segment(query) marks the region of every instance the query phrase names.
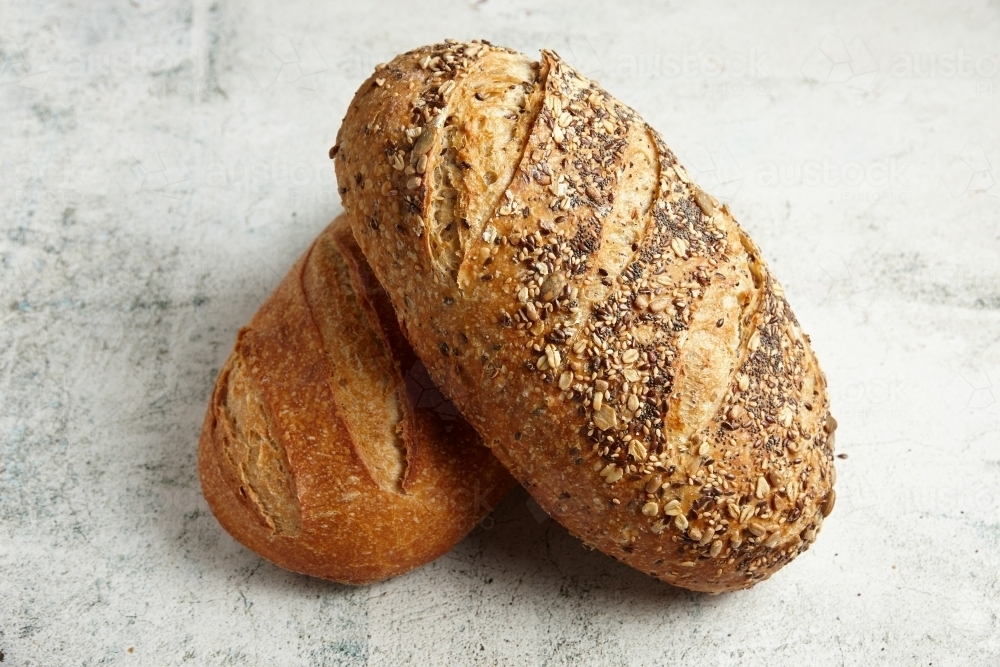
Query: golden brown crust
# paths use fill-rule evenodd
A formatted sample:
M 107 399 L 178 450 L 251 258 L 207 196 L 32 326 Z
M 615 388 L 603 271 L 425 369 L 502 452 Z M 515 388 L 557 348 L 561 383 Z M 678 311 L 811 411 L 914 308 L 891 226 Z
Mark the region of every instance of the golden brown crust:
M 221 372 L 205 420 L 200 442 L 199 466 L 204 496 L 223 527 L 247 547 L 286 569 L 352 584 L 363 584 L 393 576 L 429 562 L 452 548 L 508 491 L 514 482 L 481 441 L 473 429 L 443 400 L 400 333 L 389 300 L 368 269 L 342 216 L 320 235 L 238 337 L 235 349 Z
M 411 51 L 382 67 L 358 89 L 333 149 L 338 184 L 356 239 L 391 298 L 416 353 L 501 460 L 549 513 L 579 537 L 613 557 L 664 581 L 696 590 L 718 592 L 751 586 L 807 548 L 832 507 L 833 449 L 825 380 L 778 284 L 727 208 L 694 185 L 660 137 L 633 112 L 547 51 L 533 68 L 512 52 L 482 43 L 444 43 Z M 498 99 L 494 91 L 477 95 L 485 71 L 510 80 L 524 92 Z M 514 164 L 494 166 L 486 156 L 499 155 L 496 137 L 507 137 L 502 154 Z M 487 216 L 471 206 L 502 192 Z

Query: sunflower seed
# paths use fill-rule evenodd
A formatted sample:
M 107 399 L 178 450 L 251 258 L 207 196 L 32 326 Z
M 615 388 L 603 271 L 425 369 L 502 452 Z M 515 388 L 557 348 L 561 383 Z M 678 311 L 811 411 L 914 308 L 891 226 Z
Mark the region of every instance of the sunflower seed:
M 684 258 L 687 253 L 687 244 L 685 240 L 679 237 L 675 237 L 671 239 L 670 246 L 674 253 L 680 258 Z
M 652 301 L 649 305 L 649 310 L 655 313 L 661 312 L 668 307 L 671 303 L 670 297 L 659 297 Z
M 435 132 L 436 128 L 433 124 L 428 124 L 423 130 L 414 144 L 413 149 L 413 159 L 419 159 L 419 157 L 429 153 L 434 143 Z
M 823 517 L 828 517 L 833 511 L 836 499 L 836 492 L 832 488 L 828 493 L 821 508 Z
M 710 557 L 714 558 L 718 557 L 722 550 L 723 544 L 721 540 L 716 540 L 712 542 L 710 550 Z
M 566 281 L 561 273 L 552 273 L 546 278 L 541 287 L 541 297 L 546 302 L 550 302 L 556 299 L 561 293 L 565 287 Z
M 832 433 L 836 431 L 838 424 L 837 420 L 834 418 L 832 414 L 828 414 L 825 424 L 825 429 L 828 433 Z

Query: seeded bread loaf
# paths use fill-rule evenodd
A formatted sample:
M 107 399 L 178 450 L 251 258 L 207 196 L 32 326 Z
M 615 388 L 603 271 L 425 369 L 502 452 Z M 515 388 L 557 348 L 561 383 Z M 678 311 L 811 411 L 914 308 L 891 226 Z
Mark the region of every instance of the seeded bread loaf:
M 434 378 L 502 461 L 545 510 L 590 546 L 668 583 L 710 593 L 745 588 L 767 577 L 810 545 L 834 504 L 833 432 L 824 377 L 776 279 L 728 209 L 696 186 L 663 141 L 638 115 L 548 51 L 535 63 L 524 55 L 487 44 L 450 42 L 413 50 L 382 66 L 358 89 L 331 152 L 342 198 L 358 242 L 395 306 L 405 332 Z
M 204 424 L 200 445 L 199 465 L 204 496 L 223 527 L 248 548 L 286 569 L 351 584 L 363 584 L 393 576 L 424 564 L 449 551 L 515 483 L 478 436 L 434 386 L 398 328 L 391 304 L 364 260 L 342 215 L 311 246 L 239 335 L 233 351 L 220 374 Z

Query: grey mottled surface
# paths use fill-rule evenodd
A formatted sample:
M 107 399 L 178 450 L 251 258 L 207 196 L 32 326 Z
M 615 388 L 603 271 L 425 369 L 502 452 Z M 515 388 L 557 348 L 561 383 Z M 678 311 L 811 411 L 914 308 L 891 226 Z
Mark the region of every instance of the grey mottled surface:
M 768 3 L 472 3 L 256 2 L 3 2 L 0 7 L 0 642 L 4 665 L 359 665 L 363 664 L 996 665 L 1000 651 L 1000 3 L 772 2 Z M 478 531 L 440 561 L 399 579 L 357 590 L 282 572 L 233 543 L 207 511 L 195 475 L 195 444 L 209 389 L 236 333 L 315 234 L 340 210 L 327 153 L 352 92 L 375 64 L 399 51 L 447 36 L 485 38 L 528 51 L 551 46 L 643 114 L 677 150 L 701 183 L 730 203 L 778 274 L 825 367 L 840 424 L 838 505 L 814 549 L 754 590 L 714 598 L 667 588 L 583 548 L 515 492 Z

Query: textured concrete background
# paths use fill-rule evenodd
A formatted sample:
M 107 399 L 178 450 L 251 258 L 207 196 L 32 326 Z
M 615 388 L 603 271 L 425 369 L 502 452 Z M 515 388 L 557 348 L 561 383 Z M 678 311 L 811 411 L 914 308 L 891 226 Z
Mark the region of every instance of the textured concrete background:
M 997 665 L 1000 649 L 1000 7 L 996 0 L 961 3 L 844 1 L 821 3 L 518 3 L 212 2 L 4 2 L 0 6 L 0 651 L 4 665 L 360 665 L 364 664 Z M 341 587 L 280 571 L 234 543 L 207 512 L 195 474 L 195 442 L 209 391 L 236 333 L 318 231 L 340 210 L 327 153 L 352 93 L 375 64 L 404 49 L 446 37 L 481 37 L 531 52 L 550 46 L 644 115 L 676 149 L 700 183 L 729 203 L 778 274 L 827 371 L 840 428 L 838 504 L 814 549 L 752 591 L 713 597 L 672 590 L 582 547 L 517 492 L 450 555 L 410 575 L 363 589 Z

